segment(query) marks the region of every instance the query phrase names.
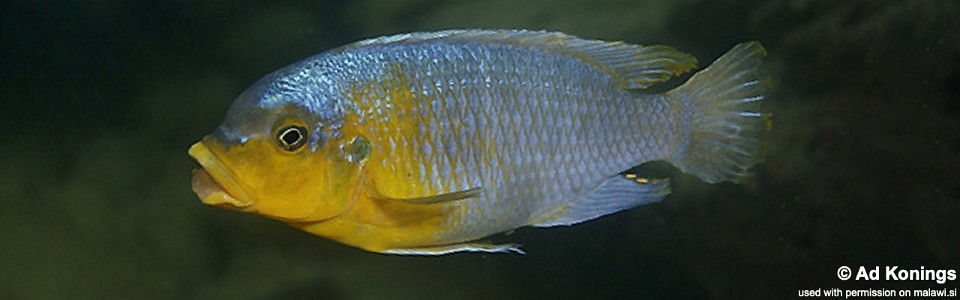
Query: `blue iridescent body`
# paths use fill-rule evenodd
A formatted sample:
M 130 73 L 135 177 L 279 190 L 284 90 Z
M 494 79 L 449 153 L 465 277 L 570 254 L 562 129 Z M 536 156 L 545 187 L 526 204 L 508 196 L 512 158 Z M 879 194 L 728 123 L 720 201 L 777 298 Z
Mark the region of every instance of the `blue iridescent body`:
M 764 49 L 755 43 L 742 44 L 684 85 L 665 94 L 644 94 L 642 89 L 694 68 L 695 58 L 664 46 L 649 47 L 580 39 L 557 33 L 521 31 L 477 31 L 469 30 L 399 35 L 358 42 L 305 59 L 264 77 L 240 96 L 215 136 L 227 144 L 238 144 L 256 134 L 272 136 L 272 120 L 258 121 L 255 113 L 293 107 L 309 125 L 309 147 L 316 152 L 334 140 L 362 140 L 370 152 L 352 156 L 352 150 L 341 150 L 341 155 L 362 165 L 371 197 L 442 206 L 443 213 L 426 244 L 374 251 L 409 254 L 440 254 L 458 251 L 516 251 L 515 245 L 493 245 L 474 242 L 483 237 L 524 226 L 571 225 L 642 204 L 658 201 L 669 193 L 669 180 L 638 178 L 620 173 L 645 162 L 662 159 L 709 182 L 742 179 L 750 166 L 758 162 L 759 142 L 755 135 L 761 127 L 759 105 L 763 90 L 757 70 Z

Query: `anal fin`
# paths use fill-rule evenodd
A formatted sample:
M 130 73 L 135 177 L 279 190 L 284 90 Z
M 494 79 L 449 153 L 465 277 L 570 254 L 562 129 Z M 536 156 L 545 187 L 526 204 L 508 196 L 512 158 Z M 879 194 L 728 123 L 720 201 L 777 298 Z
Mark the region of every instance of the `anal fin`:
M 493 244 L 481 242 L 464 243 L 445 245 L 422 247 L 399 249 L 388 249 L 381 252 L 386 254 L 409 255 L 437 256 L 461 252 L 474 252 L 497 253 L 511 253 L 526 254 L 521 248 L 519 244 Z
M 538 227 L 565 226 L 583 222 L 623 210 L 638 206 L 660 201 L 664 197 L 670 193 L 669 179 L 650 179 L 628 174 L 610 177 L 584 197 L 558 210 L 535 219 L 528 225 Z

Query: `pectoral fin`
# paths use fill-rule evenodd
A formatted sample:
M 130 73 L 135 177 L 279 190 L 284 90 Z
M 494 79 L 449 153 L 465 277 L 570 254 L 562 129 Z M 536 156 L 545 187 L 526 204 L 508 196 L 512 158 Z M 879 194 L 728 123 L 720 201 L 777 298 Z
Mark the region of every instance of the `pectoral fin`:
M 433 204 L 455 202 L 479 197 L 481 193 L 481 187 L 476 187 L 465 190 L 443 194 L 428 196 L 409 198 L 376 197 L 376 199 L 403 202 L 413 204 Z
M 389 249 L 382 252 L 387 254 L 408 255 L 413 255 L 436 256 L 460 252 L 475 252 L 498 253 L 508 253 L 512 252 L 520 254 L 526 254 L 520 248 L 520 244 L 493 244 L 482 242 L 473 242 L 468 243 L 423 247 L 400 249 Z

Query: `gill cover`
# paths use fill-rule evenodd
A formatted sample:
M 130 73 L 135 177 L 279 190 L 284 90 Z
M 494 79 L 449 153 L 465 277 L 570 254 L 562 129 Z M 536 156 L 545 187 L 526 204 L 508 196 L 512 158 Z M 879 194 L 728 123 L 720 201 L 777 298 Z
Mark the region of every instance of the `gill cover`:
M 194 190 L 204 203 L 241 211 L 254 212 L 271 218 L 292 222 L 312 222 L 333 218 L 348 210 L 356 199 L 363 159 L 370 148 L 355 136 L 345 136 L 337 132 L 339 125 L 329 118 L 321 118 L 304 107 L 298 95 L 278 92 L 274 89 L 278 75 L 274 73 L 263 78 L 239 96 L 228 110 L 226 119 L 217 130 L 192 146 L 189 153 L 203 169 L 195 172 L 193 181 Z M 344 149 L 360 149 L 355 151 L 344 151 Z

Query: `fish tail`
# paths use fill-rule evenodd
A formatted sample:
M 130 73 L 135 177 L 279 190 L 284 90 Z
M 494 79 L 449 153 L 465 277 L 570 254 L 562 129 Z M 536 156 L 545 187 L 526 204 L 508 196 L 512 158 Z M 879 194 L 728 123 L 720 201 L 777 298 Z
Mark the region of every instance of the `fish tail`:
M 682 171 L 696 176 L 709 183 L 725 181 L 742 182 L 749 177 L 748 168 L 764 160 L 762 137 L 769 125 L 768 115 L 761 112 L 761 103 L 770 82 L 760 72 L 761 61 L 767 52 L 759 42 L 748 42 L 737 45 L 717 60 L 709 67 L 695 74 L 683 85 L 667 93 L 667 97 L 687 108 L 689 119 L 687 144 L 681 146 L 670 156 L 670 161 Z

